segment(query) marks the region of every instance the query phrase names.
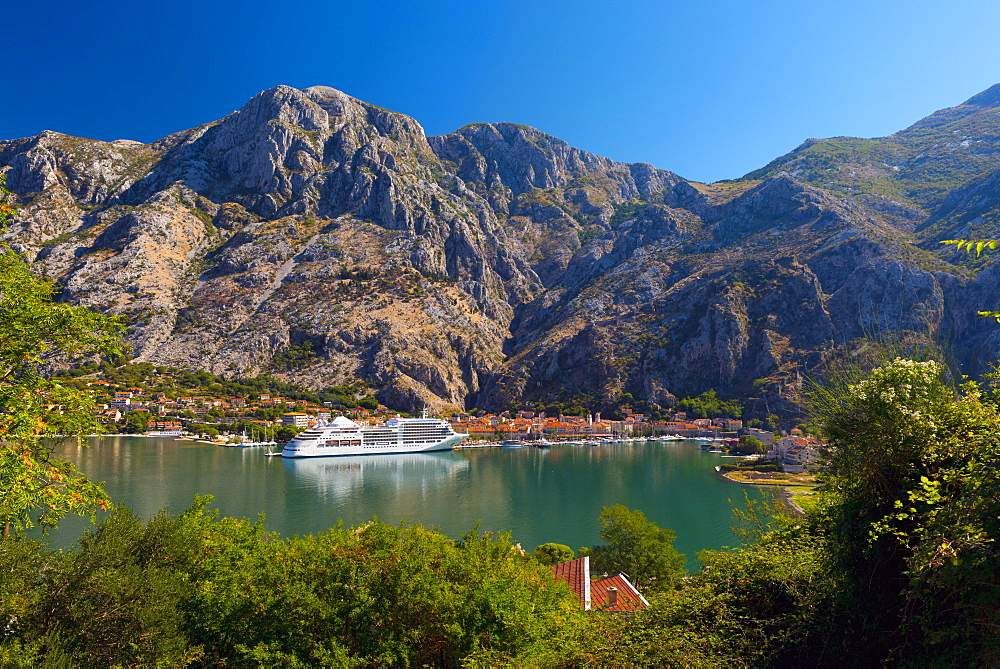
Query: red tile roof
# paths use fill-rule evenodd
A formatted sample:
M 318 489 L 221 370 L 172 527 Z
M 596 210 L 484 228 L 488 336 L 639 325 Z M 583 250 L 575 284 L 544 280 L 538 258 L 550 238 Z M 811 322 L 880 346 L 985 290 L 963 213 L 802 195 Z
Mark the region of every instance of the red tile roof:
M 570 561 L 557 564 L 552 567 L 556 579 L 567 583 L 578 596 L 583 610 L 589 610 L 591 604 L 589 555 Z
M 647 601 L 627 579 L 623 574 L 592 581 L 590 587 L 593 608 L 605 611 L 635 611 L 643 609 L 649 605 Z M 616 604 L 608 604 L 608 587 L 615 587 L 618 591 Z
M 553 572 L 557 580 L 566 582 L 577 595 L 584 610 L 597 610 L 615 612 L 637 611 L 646 608 L 649 604 L 623 574 L 592 581 L 590 575 L 589 556 L 570 561 L 553 565 Z M 608 604 L 610 587 L 618 590 L 615 604 Z

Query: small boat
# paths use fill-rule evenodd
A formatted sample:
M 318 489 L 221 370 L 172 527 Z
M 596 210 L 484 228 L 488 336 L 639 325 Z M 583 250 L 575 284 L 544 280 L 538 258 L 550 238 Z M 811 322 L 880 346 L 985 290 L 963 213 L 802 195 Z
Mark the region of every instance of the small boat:
M 524 441 L 515 439 L 510 440 L 505 440 L 501 442 L 501 447 L 506 448 L 524 448 L 526 445 Z
M 550 448 L 553 443 L 543 438 L 530 444 L 537 448 Z
M 278 442 L 270 441 L 246 441 L 238 443 L 234 445 L 239 448 L 262 447 L 267 447 L 276 446 Z
M 223 444 L 225 446 L 240 448 L 261 447 L 270 447 L 278 445 L 275 441 L 257 440 L 253 432 L 248 436 L 244 429 L 243 435 L 238 435 L 238 442 Z

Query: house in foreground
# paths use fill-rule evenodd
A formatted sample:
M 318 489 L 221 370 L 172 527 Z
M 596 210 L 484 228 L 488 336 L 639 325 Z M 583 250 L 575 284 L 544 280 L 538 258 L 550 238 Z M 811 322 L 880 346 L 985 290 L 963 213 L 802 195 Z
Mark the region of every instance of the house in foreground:
M 624 574 L 592 580 L 590 574 L 589 555 L 574 560 L 553 565 L 553 569 L 556 579 L 567 583 L 579 598 L 582 609 L 612 612 L 632 612 L 646 608 L 650 604 L 629 581 Z

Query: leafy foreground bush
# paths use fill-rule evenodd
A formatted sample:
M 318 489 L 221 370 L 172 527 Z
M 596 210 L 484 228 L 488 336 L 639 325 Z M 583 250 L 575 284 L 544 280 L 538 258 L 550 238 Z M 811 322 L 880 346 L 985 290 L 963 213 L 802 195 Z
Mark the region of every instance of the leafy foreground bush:
M 829 567 L 846 585 L 839 596 L 845 633 L 864 658 L 921 666 L 993 666 L 1000 663 L 1000 566 L 997 545 L 1000 535 L 1000 418 L 995 399 L 984 400 L 974 383 L 956 390 L 945 382 L 945 370 L 939 363 L 897 359 L 854 386 L 840 404 L 827 412 L 824 430 L 833 447 L 829 457 L 830 501 L 822 517 L 830 533 Z
M 205 498 L 179 517 L 162 513 L 144 524 L 127 509 L 117 510 L 71 554 L 42 554 L 36 546 L 15 538 L 1 544 L 5 583 L 2 606 L 11 622 L 3 638 L 7 659 L 20 656 L 25 666 L 62 659 L 72 664 L 95 666 L 130 664 L 206 665 L 222 662 L 257 665 L 456 665 L 463 659 L 495 662 L 558 663 L 559 636 L 568 636 L 581 614 L 567 588 L 555 582 L 549 570 L 514 550 L 508 538 L 472 531 L 457 543 L 437 532 L 418 527 L 398 527 L 375 521 L 355 529 L 336 528 L 315 536 L 282 540 L 265 532 L 260 524 L 218 517 L 205 511 Z M 42 579 L 33 583 L 32 572 Z
M 920 667 L 997 666 L 1000 660 L 1000 560 L 1000 415 L 994 400 L 984 399 L 973 384 L 957 389 L 947 384 L 944 367 L 936 363 L 897 359 L 847 389 L 826 410 L 822 429 L 831 444 L 825 487 L 818 509 L 800 520 L 743 516 L 755 526 L 751 544 L 743 549 L 702 553 L 703 570 L 686 578 L 679 589 L 653 597 L 652 606 L 630 620 L 597 618 L 585 631 L 576 663 L 611 665 L 780 666 L 870 667 L 883 665 Z

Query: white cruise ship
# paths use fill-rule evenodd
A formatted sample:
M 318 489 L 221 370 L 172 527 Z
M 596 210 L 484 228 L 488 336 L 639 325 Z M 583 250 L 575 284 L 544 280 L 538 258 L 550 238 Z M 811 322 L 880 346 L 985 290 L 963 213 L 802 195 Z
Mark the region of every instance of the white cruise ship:
M 391 418 L 384 424 L 373 426 L 362 426 L 341 415 L 328 423 L 324 422 L 299 434 L 284 447 L 281 454 L 283 458 L 300 458 L 399 453 L 412 453 L 451 450 L 461 442 L 467 435 L 455 433 L 448 421 L 426 417 L 426 410 L 422 418 Z

